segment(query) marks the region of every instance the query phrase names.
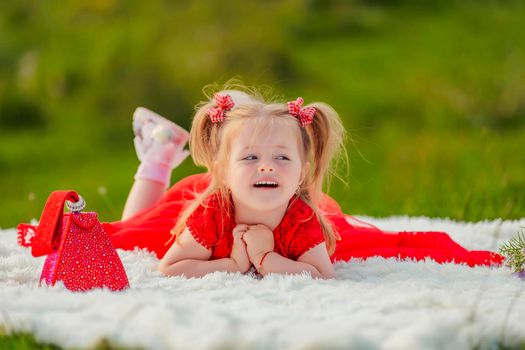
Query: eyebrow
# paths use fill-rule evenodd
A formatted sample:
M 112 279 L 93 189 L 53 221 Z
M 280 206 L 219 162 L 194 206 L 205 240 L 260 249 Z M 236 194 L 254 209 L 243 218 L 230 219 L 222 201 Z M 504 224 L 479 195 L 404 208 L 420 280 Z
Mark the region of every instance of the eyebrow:
M 289 147 L 288 147 L 284 145 L 275 145 L 272 147 L 282 149 L 289 150 Z M 253 148 L 257 148 L 257 146 L 246 146 L 241 150 L 243 151 Z

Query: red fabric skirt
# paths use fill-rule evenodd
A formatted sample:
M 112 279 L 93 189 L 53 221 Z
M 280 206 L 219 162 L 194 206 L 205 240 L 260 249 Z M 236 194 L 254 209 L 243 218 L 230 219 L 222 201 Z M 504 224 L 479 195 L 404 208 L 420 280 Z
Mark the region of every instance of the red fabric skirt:
M 319 207 L 338 230 L 341 240 L 337 242 L 336 249 L 331 258 L 332 262 L 341 261 L 347 261 L 353 258 L 363 259 L 376 256 L 391 258 L 419 260 L 430 258 L 439 263 L 464 263 L 470 266 L 483 265 L 501 265 L 504 259 L 501 255 L 488 251 L 469 251 L 455 242 L 445 232 L 393 232 L 385 231 L 343 213 L 338 203 L 326 194 Z M 184 178 L 171 187 L 156 205 L 150 208 L 143 210 L 127 220 L 107 223 L 102 224 L 108 233 L 115 248 L 131 250 L 136 247 L 154 251 L 159 259 L 165 254 L 170 245 L 169 241 L 172 237 L 170 231 L 174 226 L 181 211 L 187 202 L 194 199 L 194 193 L 203 191 L 209 183 L 209 178 L 204 174 L 196 174 Z

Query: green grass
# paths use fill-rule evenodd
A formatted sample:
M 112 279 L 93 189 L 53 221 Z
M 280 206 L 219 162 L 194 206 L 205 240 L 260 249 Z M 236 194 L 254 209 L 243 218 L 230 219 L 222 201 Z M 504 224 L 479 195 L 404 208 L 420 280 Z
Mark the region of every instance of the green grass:
M 22 333 L 6 336 L 0 336 L 0 350 L 58 350 L 63 348 L 56 345 L 47 343 L 39 343 L 31 334 Z M 130 349 L 111 345 L 108 341 L 102 340 L 92 349 L 97 350 L 105 350 Z M 525 350 L 525 343 L 522 343 L 511 347 L 498 344 L 492 344 L 491 349 L 500 350 Z M 474 349 L 482 348 L 481 343 L 478 347 L 474 347 Z
M 473 221 L 493 218 L 513 219 L 525 217 L 525 197 L 523 177 L 525 154 L 522 150 L 525 130 L 525 67 L 520 58 L 525 56 L 525 31 L 519 29 L 525 19 L 519 3 L 510 2 L 498 7 L 492 1 L 476 4 L 465 2 L 454 6 L 444 5 L 441 11 L 412 12 L 403 7 L 362 7 L 361 35 L 325 37 L 295 43 L 292 57 L 294 63 L 307 79 L 291 85 L 291 90 L 297 94 L 307 95 L 306 101 L 318 100 L 329 101 L 340 113 L 356 144 L 349 143 L 352 170 L 349 190 L 343 192 L 338 184 L 334 192 L 347 212 L 378 216 L 401 214 L 437 216 Z M 309 81 L 315 82 L 305 91 L 304 86 Z
M 16 333 L 18 334 L 6 335 L 0 335 L 0 350 L 59 350 L 64 348 L 51 343 L 45 343 L 37 341 L 34 336 L 28 333 Z M 137 349 L 141 348 L 125 348 L 112 345 L 106 340 L 101 340 L 96 346 L 91 349 L 100 350 Z
M 348 188 L 343 191 L 344 186 L 338 179 L 334 180 L 329 192 L 339 202 L 346 213 L 375 216 L 404 215 L 422 215 L 434 217 L 449 217 L 460 220 L 474 221 L 499 218 L 514 219 L 525 217 L 525 187 L 523 183 L 525 156 L 523 149 L 524 129 L 495 132 L 488 129 L 451 130 L 444 134 L 438 131 L 422 130 L 416 133 L 393 126 L 371 131 L 363 130 L 349 130 L 355 142 L 348 142 L 351 170 L 347 178 Z M 17 149 L 17 154 L 13 155 L 8 166 L 21 169 L 3 176 L 2 196 L 5 210 L 0 211 L 0 222 L 2 227 L 14 227 L 17 223 L 38 217 L 50 192 L 59 189 L 75 189 L 87 200 L 89 210 L 97 211 L 103 221 L 118 220 L 138 164 L 131 143 L 131 134 L 127 149 L 110 152 L 83 152 L 75 149 L 66 153 L 52 146 L 35 155 L 28 144 L 32 136 L 28 135 L 26 143 L 17 138 L 0 140 L 1 146 Z M 172 176 L 173 181 L 203 170 L 194 167 L 189 158 Z M 106 195 L 98 194 L 101 187 L 105 188 Z M 9 142 L 19 144 L 23 147 L 10 146 Z
M 290 98 L 301 94 L 308 101 L 321 100 L 332 104 L 339 112 L 353 141 L 348 143 L 351 172 L 347 177 L 348 189 L 339 181 L 334 181 L 330 191 L 347 213 L 377 216 L 401 215 L 423 215 L 473 221 L 498 218 L 513 219 L 525 217 L 525 188 L 522 174 L 525 170 L 525 63 L 524 5 L 518 1 L 497 5 L 493 2 L 450 2 L 418 7 L 404 6 L 402 1 L 397 6 L 333 1 L 320 6 L 316 11 L 298 11 L 290 25 L 279 17 L 266 44 L 285 58 L 280 67 L 267 68 L 284 77 L 273 81 L 273 86 Z M 172 117 L 185 127 L 190 125 L 191 105 L 200 99 L 198 88 L 192 91 L 189 85 L 182 95 L 168 75 L 142 76 L 145 72 L 152 73 L 142 53 L 149 46 L 168 50 L 164 33 L 159 43 L 148 42 L 148 35 L 156 35 L 151 27 L 144 33 L 139 28 L 149 20 L 125 21 L 118 14 L 101 16 L 97 24 L 84 30 L 76 28 L 42 52 L 42 74 L 34 84 L 52 84 L 55 75 L 64 72 L 68 91 L 58 97 L 30 85 L 19 108 L 30 102 L 40 110 L 45 121 L 42 127 L 0 129 L 0 194 L 3 209 L 0 213 L 0 227 L 6 228 L 39 216 L 48 194 L 55 189 L 76 189 L 86 198 L 89 209 L 99 211 L 102 221 L 118 220 L 137 166 L 130 129 L 132 108 L 143 103 Z M 120 68 L 113 67 L 111 53 L 117 55 L 123 41 L 136 50 Z M 173 174 L 173 180 L 201 171 L 188 160 Z M 12 48 L 36 44 L 17 31 L 18 42 L 12 42 Z M 105 20 L 116 15 L 123 26 L 116 29 Z M 71 7 L 53 20 L 68 22 L 67 11 L 78 11 Z M 234 73 L 248 73 L 248 82 L 259 80 L 240 66 Z M 93 61 L 85 61 L 82 52 L 93 49 Z M 193 16 L 200 12 L 200 4 L 185 9 Z M 92 44 L 87 38 L 107 32 L 100 41 Z M 43 13 L 37 13 L 34 26 L 41 25 Z M 161 10 L 152 2 L 147 14 Z M 232 76 L 221 72 L 212 78 Z M 108 193 L 103 196 L 97 192 L 104 187 Z M 187 46 L 188 52 L 203 49 Z M 168 20 L 163 12 L 158 21 Z M 5 98 L 6 84 L 0 85 Z M 63 51 L 72 51 L 64 58 Z
M 15 335 L 4 336 L 0 336 L 0 350 L 31 350 L 35 349 L 42 350 L 57 350 L 62 348 L 52 344 L 43 343 L 39 343 L 32 335 L 28 334 L 13 334 Z

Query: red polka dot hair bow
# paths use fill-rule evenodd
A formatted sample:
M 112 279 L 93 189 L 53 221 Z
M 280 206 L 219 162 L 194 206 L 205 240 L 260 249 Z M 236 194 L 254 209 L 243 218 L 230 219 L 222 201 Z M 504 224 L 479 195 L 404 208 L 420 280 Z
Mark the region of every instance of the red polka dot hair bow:
M 309 124 L 312 123 L 316 110 L 314 107 L 301 108 L 304 101 L 302 97 L 298 97 L 296 101 L 291 101 L 287 103 L 289 109 L 289 113 L 294 116 L 298 119 L 302 127 L 304 127 Z
M 215 94 L 214 97 L 215 103 L 217 107 L 211 107 L 207 110 L 207 114 L 210 118 L 213 123 L 215 123 L 224 121 L 224 112 L 232 109 L 234 105 L 233 99 L 230 95 L 226 94 L 223 95 L 219 94 Z

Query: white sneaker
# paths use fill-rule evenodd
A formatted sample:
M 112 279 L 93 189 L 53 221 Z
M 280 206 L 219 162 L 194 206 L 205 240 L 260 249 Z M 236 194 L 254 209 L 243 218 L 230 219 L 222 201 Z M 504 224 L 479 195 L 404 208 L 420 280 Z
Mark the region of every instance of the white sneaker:
M 189 133 L 184 129 L 171 121 L 148 109 L 143 107 L 138 107 L 133 114 L 133 130 L 135 135 L 134 142 L 138 158 L 142 162 L 153 163 L 157 163 L 172 169 L 178 166 L 190 153 L 188 150 L 183 150 L 189 138 Z

